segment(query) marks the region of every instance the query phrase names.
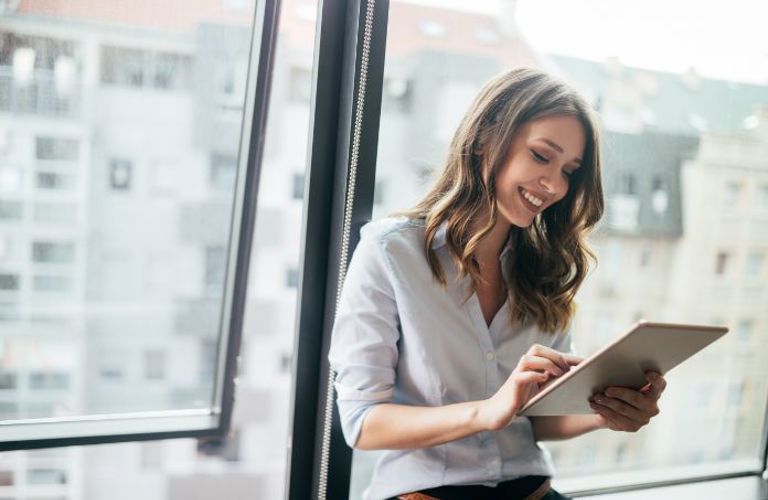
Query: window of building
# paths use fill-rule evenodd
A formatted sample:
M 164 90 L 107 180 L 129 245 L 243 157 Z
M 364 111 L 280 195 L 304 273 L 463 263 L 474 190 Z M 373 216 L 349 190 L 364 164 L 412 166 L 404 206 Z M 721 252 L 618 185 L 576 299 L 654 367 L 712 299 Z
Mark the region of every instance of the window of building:
M 30 389 L 43 390 L 67 390 L 70 386 L 70 377 L 68 373 L 62 372 L 32 372 L 29 376 Z
M 55 224 L 75 224 L 77 217 L 77 207 L 74 203 L 62 202 L 35 202 L 32 208 L 33 218 L 36 223 Z
M 724 196 L 724 204 L 730 207 L 737 206 L 740 200 L 742 188 L 742 184 L 735 182 L 726 183 L 723 196 Z
M 32 243 L 32 258 L 34 262 L 47 263 L 73 263 L 75 254 L 75 247 L 73 243 L 59 242 L 36 241 Z
M 727 269 L 728 263 L 730 257 L 728 253 L 724 252 L 720 252 L 716 254 L 715 270 L 715 274 L 719 275 L 723 275 L 727 273 Z
M 17 374 L 12 372 L 0 372 L 0 390 L 11 390 L 16 388 L 17 384 Z
M 762 276 L 765 257 L 765 253 L 757 251 L 752 251 L 747 256 L 745 270 L 745 274 L 747 278 L 757 279 Z
M 75 177 L 74 175 L 55 172 L 36 172 L 36 187 L 41 189 L 56 190 L 64 190 L 73 188 L 75 184 Z
M 20 289 L 20 277 L 18 274 L 4 273 L 0 273 L 0 290 L 9 291 L 14 291 Z
M 189 89 L 191 82 L 191 57 L 185 55 L 110 46 L 103 46 L 101 52 L 101 83 L 140 88 L 145 87 L 157 89 Z
M 753 330 L 754 325 L 754 321 L 750 319 L 743 319 L 738 322 L 736 330 L 736 340 L 741 343 L 747 344 L 750 342 Z
M 72 280 L 69 276 L 51 275 L 33 275 L 33 290 L 43 292 L 66 292 L 72 290 Z
M 299 274 L 296 268 L 292 267 L 286 270 L 286 286 L 290 288 L 295 288 L 298 286 Z
M 79 156 L 79 142 L 75 139 L 40 136 L 36 138 L 35 146 L 36 156 L 37 160 L 54 160 L 77 161 Z
M 132 173 L 133 165 L 131 161 L 126 159 L 112 159 L 110 162 L 110 173 L 109 177 L 110 181 L 110 187 L 114 190 L 127 190 L 131 189 Z
M 304 195 L 305 182 L 305 178 L 304 174 L 294 173 L 292 177 L 292 198 L 295 199 L 302 200 Z
M 206 289 L 210 292 L 219 293 L 223 288 L 225 276 L 226 254 L 226 248 L 218 246 L 205 248 L 205 269 L 204 282 Z
M 637 195 L 636 178 L 634 174 L 627 172 L 620 172 L 618 180 L 618 186 L 617 188 L 618 194 L 633 195 Z
M 237 157 L 231 154 L 213 153 L 210 160 L 210 181 L 211 185 L 215 190 L 229 193 L 233 192 L 236 180 L 237 162 Z
M 34 468 L 27 471 L 27 480 L 30 485 L 42 485 L 67 484 L 67 475 L 65 470 L 49 468 Z
M 764 209 L 768 209 L 768 185 L 761 185 L 758 189 L 758 200 L 759 206 Z
M 23 216 L 23 203 L 19 201 L 6 201 L 0 200 L 0 220 L 20 220 Z

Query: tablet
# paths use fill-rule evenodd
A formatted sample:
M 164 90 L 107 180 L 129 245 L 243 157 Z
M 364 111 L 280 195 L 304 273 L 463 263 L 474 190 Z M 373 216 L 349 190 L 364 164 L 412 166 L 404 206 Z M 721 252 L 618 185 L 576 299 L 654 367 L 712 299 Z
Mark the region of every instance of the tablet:
M 664 375 L 671 369 L 725 334 L 729 328 L 717 326 L 659 323 L 640 321 L 631 327 L 628 332 L 580 363 L 565 374 L 549 382 L 533 397 L 528 402 L 518 414 L 528 416 L 544 416 L 586 414 L 594 414 L 588 403 L 589 396 L 613 386 L 640 389 L 648 383 L 644 375 L 646 371 L 655 371 Z

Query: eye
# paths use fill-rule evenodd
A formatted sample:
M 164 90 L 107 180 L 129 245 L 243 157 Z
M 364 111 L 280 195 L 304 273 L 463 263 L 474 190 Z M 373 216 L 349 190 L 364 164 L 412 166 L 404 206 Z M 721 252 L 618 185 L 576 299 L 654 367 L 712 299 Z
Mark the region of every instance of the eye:
M 574 173 L 569 171 L 563 170 L 562 172 L 563 176 L 567 179 L 570 179 Z
M 538 162 L 543 164 L 547 164 L 549 161 L 549 159 L 542 155 L 536 152 L 535 150 L 531 149 L 530 152 L 533 158 Z

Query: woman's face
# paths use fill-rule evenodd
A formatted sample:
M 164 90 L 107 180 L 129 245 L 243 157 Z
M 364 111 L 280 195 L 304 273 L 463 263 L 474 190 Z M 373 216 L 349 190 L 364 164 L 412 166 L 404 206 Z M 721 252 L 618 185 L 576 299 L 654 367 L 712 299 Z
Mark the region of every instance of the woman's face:
M 537 215 L 563 198 L 568 191 L 570 175 L 580 166 L 584 152 L 586 140 L 584 129 L 575 117 L 567 115 L 554 115 L 527 122 L 516 131 L 507 160 L 498 172 L 496 184 L 496 196 L 499 213 L 510 223 L 519 227 L 529 227 Z

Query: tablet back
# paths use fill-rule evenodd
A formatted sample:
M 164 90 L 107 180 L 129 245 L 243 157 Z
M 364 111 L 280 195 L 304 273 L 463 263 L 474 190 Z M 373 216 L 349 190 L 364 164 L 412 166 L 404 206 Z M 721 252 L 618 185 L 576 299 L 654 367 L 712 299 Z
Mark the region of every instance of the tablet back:
M 728 329 L 724 327 L 681 324 L 654 323 L 642 321 L 634 325 L 629 332 L 585 360 L 569 372 L 542 389 L 518 414 L 529 416 L 584 414 L 594 414 L 587 401 L 590 396 L 611 386 L 618 386 L 639 389 L 647 384 L 644 373 L 650 370 L 664 374 L 726 333 Z

